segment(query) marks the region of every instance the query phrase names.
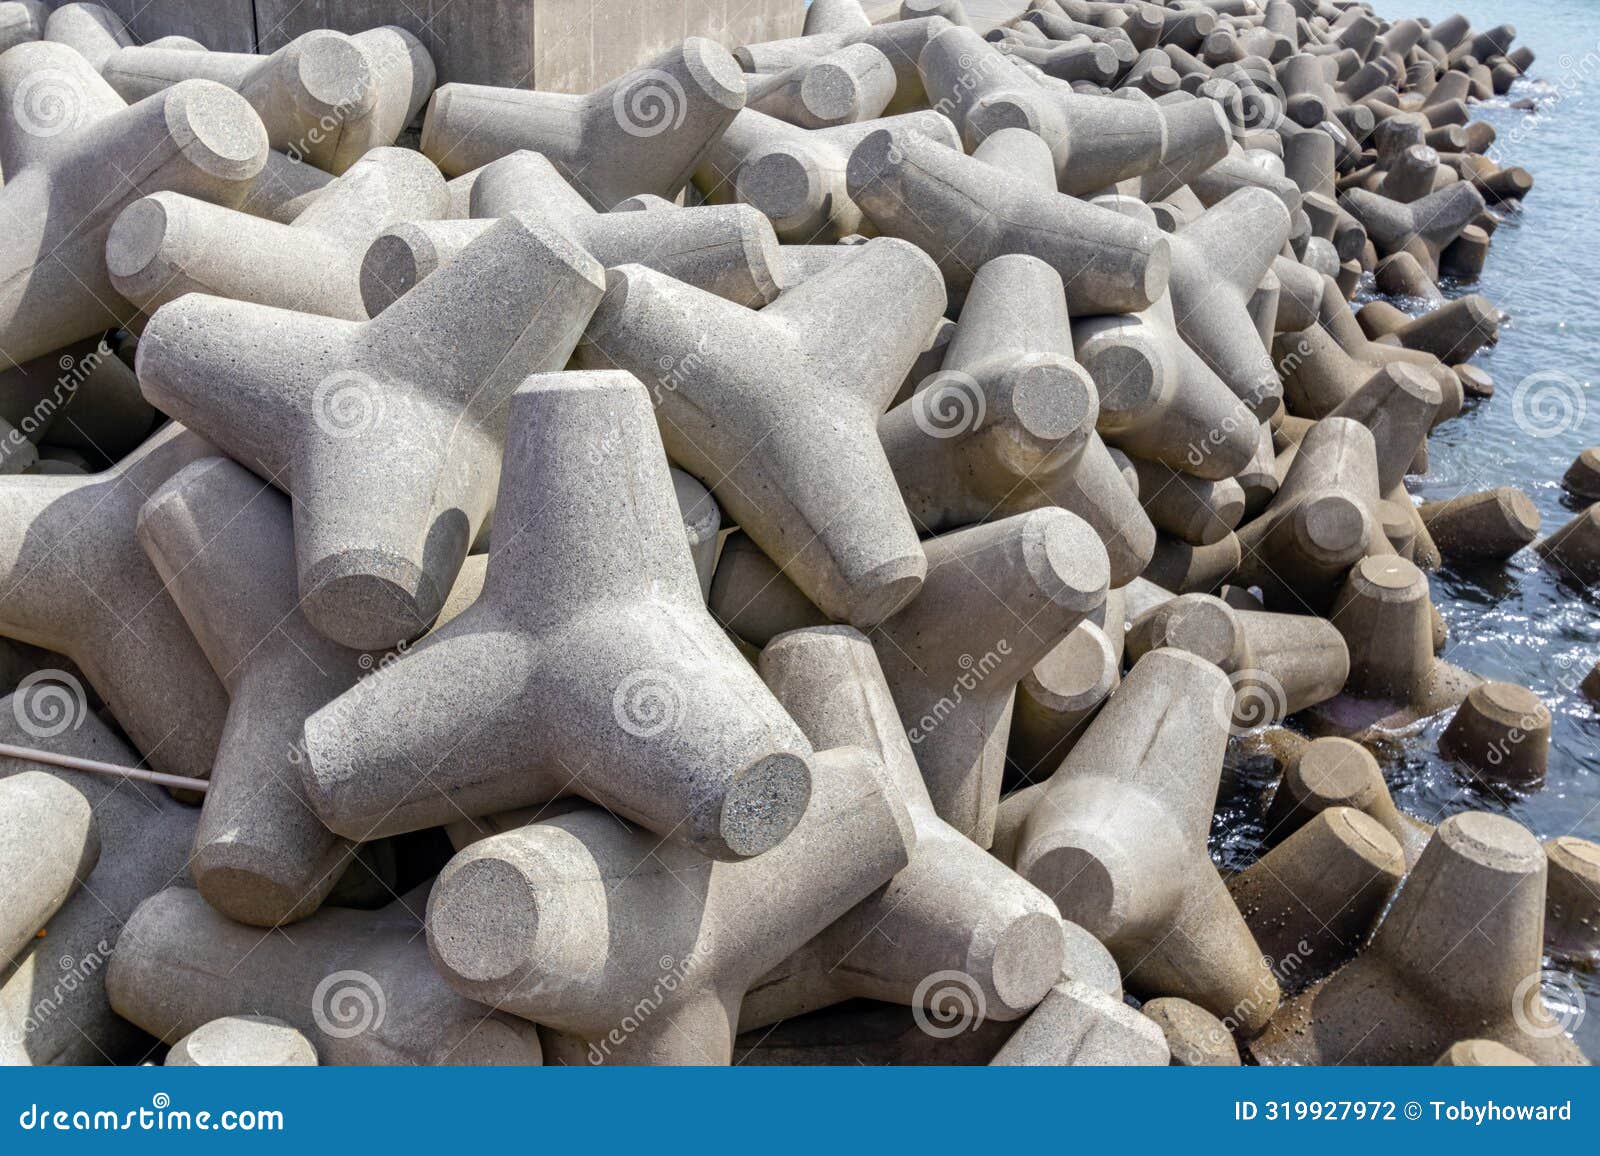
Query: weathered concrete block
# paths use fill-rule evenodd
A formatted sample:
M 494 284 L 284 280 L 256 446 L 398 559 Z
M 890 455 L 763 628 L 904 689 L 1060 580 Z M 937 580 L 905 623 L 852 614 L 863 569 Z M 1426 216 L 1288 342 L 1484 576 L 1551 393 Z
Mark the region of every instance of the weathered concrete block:
M 0 779 L 0 896 L 0 960 L 9 968 L 19 963 L 26 947 L 93 871 L 100 855 L 100 841 L 90 802 L 67 781 L 41 772 L 28 772 Z
M 419 635 L 437 615 L 456 573 L 492 509 L 509 396 L 526 373 L 563 366 L 602 292 L 602 269 L 585 251 L 535 222 L 506 218 L 471 245 L 458 261 L 372 321 L 361 324 L 192 293 L 158 309 L 139 345 L 138 370 L 147 398 L 205 432 L 235 459 L 294 495 L 297 557 L 304 614 L 320 633 L 350 648 L 380 650 Z
M 679 843 L 727 860 L 757 855 L 782 841 L 807 807 L 810 745 L 706 613 L 644 387 L 622 373 L 536 375 L 510 400 L 511 431 L 484 591 L 472 606 L 375 677 L 309 718 L 303 772 L 313 807 L 332 830 L 363 840 L 581 793 Z M 483 693 L 483 665 L 489 654 L 508 680 L 495 692 Z M 529 727 L 529 704 L 538 704 L 539 726 Z
M 376 913 L 329 907 L 295 927 L 292 939 L 231 922 L 212 909 L 198 893 L 183 887 L 170 887 L 142 902 L 120 932 L 105 981 L 115 1012 L 173 1045 L 217 1019 L 244 1014 L 268 1016 L 293 1026 L 309 1042 L 323 1063 L 333 1065 L 527 1065 L 541 1062 L 537 1031 L 523 1020 L 456 995 L 434 969 L 421 931 L 426 889 L 412 891 Z
M 13 363 L 24 362 L 114 327 L 133 314 L 116 292 L 105 264 L 105 237 L 125 205 L 139 197 L 166 189 L 227 205 L 239 204 L 266 161 L 266 135 L 256 114 L 241 97 L 213 81 L 188 81 L 128 106 L 76 51 L 60 43 L 36 42 L 17 45 L 0 57 L 0 164 L 6 174 L 0 204 L 12 225 L 0 254 L 0 339 Z
M 303 1034 L 285 1022 L 271 1017 L 251 1015 L 225 1016 L 203 1025 L 172 1045 L 165 1060 L 165 1066 L 246 1067 L 317 1066 L 316 1049 Z
M 946 303 L 940 277 L 926 255 L 906 243 L 881 238 L 860 246 L 848 260 L 788 291 L 758 314 L 635 264 L 608 271 L 609 287 L 577 357 L 587 368 L 622 368 L 651 383 L 664 444 L 673 461 L 708 485 L 725 511 L 829 617 L 865 628 L 880 622 L 916 593 L 928 566 L 877 434 L 877 423 Z M 898 292 L 898 324 L 888 332 L 878 325 L 869 304 L 891 284 Z
M 1078 982 L 1069 979 L 1056 986 L 1017 1029 L 990 1063 L 997 1066 L 1165 1066 L 1171 1057 L 1160 1027 L 1121 1001 Z

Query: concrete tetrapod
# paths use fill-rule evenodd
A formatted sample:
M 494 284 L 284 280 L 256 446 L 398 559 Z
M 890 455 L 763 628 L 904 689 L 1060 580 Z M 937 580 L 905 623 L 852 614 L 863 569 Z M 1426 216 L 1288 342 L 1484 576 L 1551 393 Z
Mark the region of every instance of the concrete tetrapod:
M 1319 814 L 1337 806 L 1357 810 L 1376 820 L 1401 847 L 1407 869 L 1413 866 L 1433 832 L 1433 827 L 1397 809 L 1375 757 L 1364 747 L 1349 739 L 1330 736 L 1311 741 L 1290 758 L 1266 812 L 1264 839 L 1269 846 L 1276 846 Z
M 940 816 L 983 848 L 992 841 L 1017 683 L 1087 616 L 1104 605 L 1109 575 L 1105 553 L 1091 527 L 1064 510 L 1048 507 L 995 522 L 980 524 L 928 541 L 928 580 L 917 598 L 873 632 L 880 662 L 935 807 Z
M 871 120 L 881 115 L 895 94 L 896 80 L 893 64 L 880 49 L 868 43 L 856 43 L 772 75 L 746 78 L 747 107 L 779 118 L 804 128 L 813 129 Z
M 422 930 L 426 887 L 409 893 L 376 912 L 329 907 L 294 927 L 293 940 L 226 920 L 191 889 L 171 886 L 141 903 L 120 933 L 105 981 L 115 1012 L 156 1037 L 174 1044 L 219 1018 L 248 1014 L 273 1017 L 297 1029 L 327 1065 L 527 1065 L 541 1062 L 537 1031 L 523 1020 L 456 995 L 430 963 Z
M 43 39 L 50 10 L 43 0 L 9 0 L 0 6 L 0 53 L 18 44 Z
M 1406 872 L 1405 858 L 1398 842 L 1373 818 L 1348 806 L 1324 809 L 1251 866 L 1228 880 L 1229 890 L 1260 947 L 1284 982 L 1302 985 L 1328 975 L 1356 953 Z
M 1544 561 L 1564 576 L 1584 585 L 1600 580 L 1600 502 L 1589 506 L 1553 532 L 1535 543 L 1534 548 Z
M 1259 517 L 1238 529 L 1243 558 L 1236 584 L 1261 586 L 1267 606 L 1287 610 L 1321 612 L 1330 604 L 1350 566 L 1367 554 L 1392 552 L 1383 536 L 1377 505 L 1380 497 L 1375 442 L 1367 427 L 1350 418 L 1330 417 L 1317 422 L 1304 437 L 1273 499 Z
M 670 208 L 670 214 L 613 211 L 598 213 L 543 155 L 521 149 L 472 172 L 467 219 L 413 220 L 389 228 L 376 236 L 361 262 L 360 288 L 367 315 L 376 316 L 425 278 L 456 259 L 466 247 L 494 226 L 494 219 L 516 213 L 541 222 L 585 249 L 606 268 L 636 262 L 727 299 L 756 309 L 777 297 L 784 272 L 782 257 L 770 224 L 755 209 L 741 205 Z
M 878 421 L 878 432 L 908 510 L 922 533 L 936 533 L 1034 508 L 1056 470 L 1076 471 L 1093 430 L 1098 407 L 1095 385 L 1074 358 L 1062 279 L 1053 268 L 1034 257 L 1010 253 L 993 259 L 977 272 L 939 372 L 923 383 L 911 398 L 890 410 Z
M 172 1045 L 164 1062 L 166 1066 L 245 1067 L 317 1066 L 316 1049 L 303 1034 L 285 1022 L 271 1017 L 251 1015 L 234 1015 L 219 1018 L 201 1026 Z
M 164 189 L 236 206 L 266 163 L 267 139 L 258 117 L 242 98 L 215 82 L 190 80 L 129 107 L 80 55 L 66 45 L 41 41 L 18 45 L 0 56 L 0 162 L 5 174 L 0 210 L 12 224 L 0 253 L 0 342 L 12 364 L 24 362 L 116 326 L 133 313 L 113 287 L 105 258 L 106 235 L 127 203 Z
M 578 363 L 588 369 L 622 368 L 651 383 L 663 441 L 673 461 L 709 487 L 722 508 L 830 618 L 866 628 L 882 620 L 917 593 L 927 564 L 877 433 L 877 423 L 946 304 L 939 273 L 923 252 L 901 241 L 876 238 L 829 271 L 808 279 L 758 314 L 638 265 L 608 270 L 609 287 L 578 352 Z M 898 296 L 897 324 L 885 331 L 870 305 L 891 285 Z
M 592 205 L 603 212 L 632 195 L 649 193 L 673 200 L 709 149 L 745 103 L 745 82 L 732 56 L 714 41 L 692 37 L 590 94 L 576 95 L 455 83 L 440 86 L 430 101 L 420 140 L 421 151 L 452 178 L 519 150 L 530 149 L 545 155 Z
M 959 152 L 961 143 L 953 125 L 941 112 L 927 110 L 881 119 L 809 131 L 749 108 L 740 111 L 719 138 L 710 146 L 694 173 L 694 184 L 708 202 L 718 205 L 737 201 L 753 206 L 769 219 L 780 240 L 795 244 L 825 244 L 863 232 L 863 211 L 852 199 L 846 184 L 846 170 L 852 152 L 860 142 L 878 130 L 927 138 Z
M 1554 953 L 1570 958 L 1593 958 L 1600 955 L 1600 844 L 1572 836 L 1560 836 L 1544 842 L 1548 865 L 1545 929 L 1546 944 Z
M 1213 482 L 1236 475 L 1255 456 L 1259 443 L 1259 421 L 1179 333 L 1171 294 L 1163 293 L 1145 310 L 1075 320 L 1072 333 L 1083 365 L 1094 379 L 1101 401 L 1098 429 L 1103 438 L 1125 452 Z M 1094 203 L 1154 229 L 1155 217 L 1143 204 L 1128 197 L 1100 198 Z
M 94 1064 L 138 1061 L 148 1050 L 148 1038 L 109 1007 L 104 974 L 123 924 L 142 900 L 183 876 L 193 841 L 197 811 L 175 802 L 164 789 L 132 781 L 18 760 L 0 759 L 0 783 L 41 773 L 57 778 L 90 802 L 100 846 L 98 863 L 81 881 L 83 885 L 48 920 L 46 937 L 34 939 L 0 971 L 0 1065 Z M 52 685 L 35 683 L 0 701 L 0 743 L 126 766 L 136 766 L 139 757 L 96 714 L 83 712 L 71 726 L 54 713 L 61 705 Z
M 0 634 L 67 655 L 82 671 L 137 748 L 156 770 L 193 779 L 210 775 L 227 707 L 226 694 L 135 537 L 135 521 L 146 496 L 192 461 L 216 454 L 213 446 L 173 422 L 111 470 L 90 476 L 0 477 L 0 540 L 6 543 L 0 579 Z M 79 688 L 70 707 L 80 719 L 87 710 Z
M 1173 1066 L 1240 1066 L 1241 1062 L 1236 1043 L 1227 1026 L 1209 1012 L 1188 1000 L 1171 997 L 1160 997 L 1144 1003 L 1140 1010 L 1142 1014 L 1156 1024 L 1165 1037 Z
M 743 998 L 762 976 L 904 867 L 917 841 L 911 820 L 881 759 L 860 748 L 839 748 L 814 755 L 811 803 L 790 837 L 768 852 L 743 862 L 716 862 L 623 823 L 599 808 L 583 808 L 474 843 L 449 862 L 429 898 L 427 944 L 436 967 L 456 990 L 544 1025 L 552 1063 L 728 1064 Z M 652 859 L 663 869 L 641 873 L 639 863 Z
M 1436 658 L 1433 642 L 1432 606 L 1427 579 L 1413 563 L 1393 554 L 1365 557 L 1352 567 L 1332 606 L 1330 618 L 1349 646 L 1350 672 L 1343 693 L 1313 711 L 1313 731 L 1366 739 L 1382 733 L 1404 730 L 1441 711 L 1459 705 L 1480 678 Z
M 139 515 L 138 536 L 230 696 L 231 704 L 201 815 L 190 873 L 210 905 L 238 922 L 265 927 L 296 921 L 314 912 L 351 862 L 352 845 L 326 829 L 309 807 L 298 766 L 300 737 L 306 717 L 345 691 L 373 668 L 373 658 L 330 642 L 314 630 L 300 611 L 294 568 L 293 527 L 289 501 L 240 466 L 220 457 L 192 463 L 153 493 Z
M 1491 681 L 1472 687 L 1439 738 L 1440 754 L 1466 767 L 1470 774 L 1489 783 L 1505 783 L 1526 790 L 1542 784 L 1547 767 L 1552 721 L 1551 712 L 1533 691 L 1512 683 Z
M 1279 986 L 1208 855 L 1207 838 L 1229 732 L 1233 695 L 1227 676 L 1204 659 L 1164 647 L 1138 661 L 1053 777 L 1042 788 L 1015 838 L 1015 865 L 1019 873 L 1054 897 L 1065 918 L 1080 924 L 1111 950 L 1133 991 L 1187 998 L 1249 1035 L 1265 1024 L 1279 1003 Z
M 1418 508 L 1418 513 L 1442 556 L 1446 559 L 1500 561 L 1510 557 L 1535 540 L 1542 520 L 1529 497 L 1519 488 L 1507 486 L 1485 491 L 1458 495 L 1442 501 L 1425 503 Z
M 31 771 L 0 779 L 0 966 L 8 970 L 20 962 L 26 947 L 93 871 L 100 855 L 100 841 L 90 802 L 68 782 L 45 773 Z M 1040 895 L 1041 906 L 1053 916 L 1053 907 Z
M 989 1061 L 993 1066 L 1166 1066 L 1171 1058 L 1162 1028 L 1121 1001 L 1076 980 L 1067 979 L 1057 984 Z
M 1019 681 L 1006 751 L 1007 762 L 1026 782 L 1048 776 L 1064 759 L 1101 706 L 1118 685 L 1123 651 L 1126 600 L 1123 590 L 1111 588 L 1103 608 L 1080 623 Z
M 1465 812 L 1441 823 L 1365 951 L 1335 974 L 1287 1001 L 1263 1033 L 1248 1045 L 1258 1063 L 1427 1064 L 1462 1037 L 1496 1041 L 1542 1064 L 1583 1064 L 1582 1052 L 1558 1029 L 1554 1031 L 1539 1002 L 1546 869 L 1544 852 L 1531 834 L 1511 820 L 1482 812 Z
M 476 603 L 383 670 L 306 721 L 304 774 L 312 807 L 333 831 L 363 840 L 577 794 L 716 859 L 755 856 L 781 842 L 807 808 L 810 745 L 706 611 L 644 386 L 624 373 L 535 375 L 511 398 L 511 428 L 484 590 Z M 492 690 L 483 684 L 485 669 L 501 672 Z
M 1445 187 L 1409 203 L 1403 203 L 1363 189 L 1350 189 L 1340 196 L 1340 203 L 1365 229 L 1381 258 L 1400 252 L 1411 253 L 1430 277 L 1438 278 L 1440 252 L 1451 242 L 1485 209 L 1484 198 L 1471 183 L 1463 181 Z
M 1211 595 L 1194 593 L 1178 596 L 1133 619 L 1126 634 L 1126 652 L 1133 662 L 1161 647 L 1180 649 L 1212 663 L 1227 674 L 1235 692 L 1230 723 L 1236 732 L 1269 725 L 1338 694 L 1348 675 L 1349 657 L 1345 642 L 1332 624 L 1316 616 L 1237 609 Z
M 1283 395 L 1278 376 L 1248 312 L 1249 300 L 1289 236 L 1290 216 L 1280 200 L 1262 189 L 1244 188 L 1229 195 L 1170 238 L 1172 267 L 1169 285 L 1173 316 L 1180 335 L 1260 421 L 1270 415 Z
M 853 22 L 850 28 L 838 27 L 827 32 L 741 46 L 735 50 L 735 58 L 745 73 L 768 74 L 778 73 L 853 45 L 865 43 L 877 48 L 890 60 L 895 72 L 895 94 L 885 112 L 897 113 L 925 107 L 929 104 L 917 67 L 920 55 L 928 40 L 950 25 L 942 16 L 934 15 L 921 18 L 890 21 L 875 25 Z
M 1157 229 L 1044 187 L 1036 174 L 1008 171 L 922 136 L 881 129 L 866 137 L 851 155 L 847 176 L 850 195 L 881 233 L 913 242 L 934 257 L 953 291 L 964 293 L 978 267 L 1004 253 L 1031 253 L 1053 266 L 1064 280 L 1069 312 L 1073 317 L 1144 310 L 1166 289 L 1171 260 L 1170 245 Z
M 0 472 L 11 472 L 8 462 L 24 452 L 21 442 L 27 440 L 51 450 L 72 449 L 107 468 L 135 450 L 147 438 L 156 422 L 156 412 L 142 396 L 135 373 L 118 355 L 110 339 L 97 336 L 0 372 L 0 419 L 15 427 L 16 435 L 0 435 Z
M 752 986 L 739 1019 L 740 1030 L 748 1030 L 857 996 L 933 1008 L 941 982 L 960 976 L 986 1019 L 1014 1020 L 1036 1005 L 1060 976 L 1065 953 L 1059 917 L 1052 901 L 937 815 L 870 641 L 849 627 L 822 627 L 783 634 L 766 647 L 759 662 L 762 676 L 818 749 L 857 744 L 877 754 L 885 765 L 889 784 L 909 814 L 917 838 L 907 866 Z
M 361 291 L 362 261 L 372 240 L 395 222 L 441 216 L 449 210 L 445 182 L 431 162 L 407 149 L 379 148 L 365 154 L 287 226 L 176 193 L 159 193 L 133 202 L 118 217 L 107 238 L 106 262 L 116 289 L 146 314 L 186 293 L 195 292 L 307 313 L 358 321 L 367 319 Z
M 137 368 L 147 398 L 208 434 L 228 455 L 293 495 L 299 584 L 305 616 L 320 633 L 350 648 L 380 650 L 419 635 L 436 616 L 467 552 L 492 510 L 509 396 L 525 374 L 564 366 L 603 291 L 603 270 L 587 253 L 540 224 L 514 217 L 501 220 L 452 265 L 374 320 L 356 323 L 191 293 L 157 310 L 139 344 Z
M 260 115 L 272 147 L 335 175 L 343 173 L 372 148 L 391 145 L 427 102 L 437 79 L 432 58 L 415 35 L 398 26 L 385 26 L 350 35 L 328 29 L 309 31 L 269 55 L 200 51 L 185 47 L 122 47 L 107 57 L 100 71 L 112 88 L 132 103 L 190 78 L 217 81 L 239 92 Z

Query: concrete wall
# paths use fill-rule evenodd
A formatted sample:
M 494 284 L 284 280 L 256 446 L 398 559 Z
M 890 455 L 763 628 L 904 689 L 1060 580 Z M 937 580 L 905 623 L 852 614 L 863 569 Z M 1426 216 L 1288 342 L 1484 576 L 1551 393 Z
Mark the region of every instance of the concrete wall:
M 326 27 L 352 32 L 384 24 L 399 24 L 417 34 L 433 54 L 443 82 L 460 81 L 572 92 L 588 91 L 689 35 L 711 36 L 728 46 L 800 34 L 804 0 L 101 0 L 124 19 L 141 42 L 172 33 L 191 36 L 215 50 L 271 52 L 308 30 Z M 68 0 L 50 0 L 55 7 Z

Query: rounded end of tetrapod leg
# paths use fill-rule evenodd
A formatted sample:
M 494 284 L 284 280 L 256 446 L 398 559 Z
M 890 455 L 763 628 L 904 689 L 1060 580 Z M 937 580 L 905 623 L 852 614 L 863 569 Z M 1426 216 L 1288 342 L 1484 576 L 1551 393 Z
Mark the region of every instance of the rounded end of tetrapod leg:
M 721 859 L 741 859 L 759 855 L 782 842 L 802 818 L 810 798 L 811 774 L 806 760 L 795 753 L 778 753 L 763 757 L 745 769 L 730 785 L 723 799 L 717 826 L 717 834 L 721 847 L 703 848 L 711 857 Z
M 228 182 L 244 182 L 256 177 L 265 166 L 269 147 L 267 132 L 256 112 L 241 95 L 214 81 L 195 79 L 180 82 L 164 92 L 165 122 L 172 141 L 189 163 L 212 179 Z
M 726 48 L 712 40 L 691 36 L 683 42 L 682 50 L 685 67 L 694 84 L 704 95 L 723 107 L 735 111 L 744 107 L 747 93 L 743 73 L 737 60 Z
M 359 549 L 328 556 L 314 566 L 302 577 L 303 609 L 307 619 L 323 636 L 355 650 L 382 651 L 418 636 L 435 620 L 443 604 L 443 594 L 430 574 L 410 560 L 381 550 Z

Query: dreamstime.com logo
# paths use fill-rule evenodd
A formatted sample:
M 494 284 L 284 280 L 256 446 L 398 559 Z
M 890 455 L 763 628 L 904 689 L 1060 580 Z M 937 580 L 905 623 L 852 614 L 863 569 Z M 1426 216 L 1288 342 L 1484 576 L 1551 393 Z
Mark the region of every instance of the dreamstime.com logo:
M 658 70 L 646 70 L 628 84 L 618 88 L 613 97 L 613 114 L 619 126 L 629 135 L 641 138 L 650 138 L 680 128 L 686 118 L 688 101 L 681 83 L 671 74 Z
M 1512 1004 L 1513 1019 L 1521 1030 L 1532 1038 L 1546 1039 L 1572 1034 L 1582 1022 L 1586 1013 L 1586 998 L 1577 981 L 1563 972 L 1548 970 L 1530 974 L 1519 983 L 1513 993 Z
M 17 1126 L 26 1131 L 88 1132 L 96 1131 L 285 1131 L 284 1113 L 280 1110 L 230 1109 L 217 1113 L 172 1108 L 170 1094 L 156 1091 L 149 1105 L 122 1111 L 103 1109 L 57 1109 L 33 1103 L 19 1114 Z
M 86 102 L 85 94 L 76 77 L 63 70 L 47 68 L 32 73 L 19 84 L 13 96 L 12 109 L 14 122 L 23 132 L 31 136 L 48 139 L 78 127 Z
M 46 669 L 33 672 L 22 679 L 13 695 L 13 711 L 19 727 L 32 738 L 42 740 L 56 737 L 68 731 L 80 729 L 88 711 L 87 697 L 81 682 L 70 672 L 57 669 Z
M 342 370 L 325 376 L 314 389 L 312 400 L 312 415 L 318 427 L 329 437 L 339 439 L 359 437 L 370 431 L 382 421 L 384 406 L 383 393 L 377 381 L 371 376 L 358 370 Z
M 677 728 L 682 722 L 685 711 L 684 697 L 676 681 L 665 672 L 647 668 L 631 672 L 617 687 L 613 696 L 613 711 L 616 722 L 625 732 L 638 738 L 647 739 Z
M 1537 372 L 1522 379 L 1515 388 L 1512 398 L 1513 421 L 1521 431 L 1536 439 L 1547 439 L 1580 427 L 1586 415 L 1586 395 L 1583 385 L 1566 373 L 1551 370 Z
M 913 395 L 911 402 L 913 419 L 918 429 L 927 436 L 938 439 L 957 437 L 980 427 L 986 415 L 986 397 L 979 383 L 971 376 L 958 371 L 942 371 L 930 377 L 927 384 Z
M 1287 694 L 1280 680 L 1267 671 L 1256 669 L 1241 669 L 1228 677 L 1229 693 L 1219 693 L 1218 699 L 1219 713 L 1233 734 L 1238 735 L 1275 723 L 1288 714 Z
M 330 974 L 318 983 L 312 995 L 312 1015 L 318 1029 L 328 1036 L 337 1039 L 350 1039 L 380 1028 L 385 1020 L 387 1008 L 386 996 L 381 986 L 373 976 L 360 970 L 344 970 Z
M 968 1030 L 975 1030 L 986 1016 L 986 999 L 977 981 L 970 974 L 957 970 L 943 970 L 928 975 L 916 986 L 911 1003 L 914 1020 L 922 1031 L 933 1038 L 942 1039 L 952 1038 Z

